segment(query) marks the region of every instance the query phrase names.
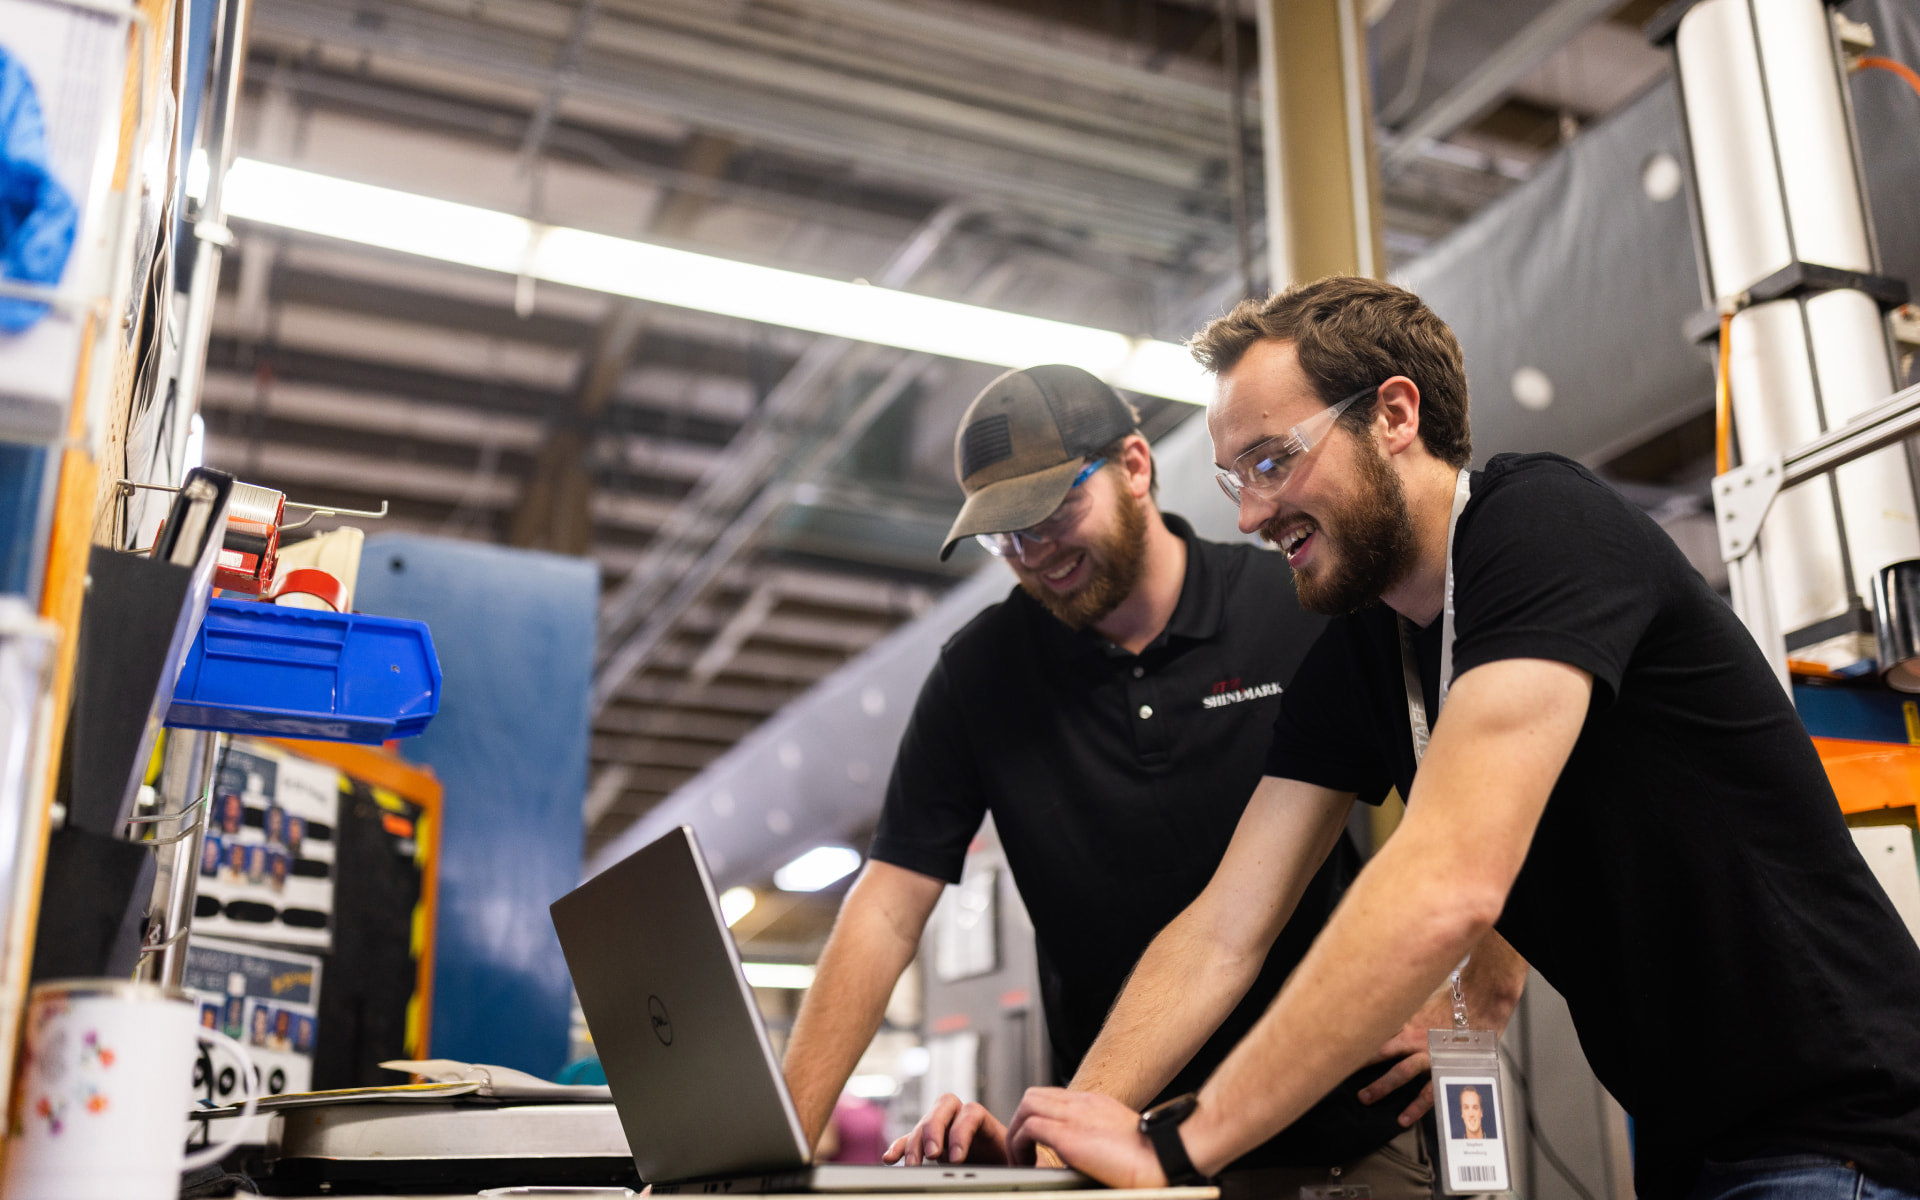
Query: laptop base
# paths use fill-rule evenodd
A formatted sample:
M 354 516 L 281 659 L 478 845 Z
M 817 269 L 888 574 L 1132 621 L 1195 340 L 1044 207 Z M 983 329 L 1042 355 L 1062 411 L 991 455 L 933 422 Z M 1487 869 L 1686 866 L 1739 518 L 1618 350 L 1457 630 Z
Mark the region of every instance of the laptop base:
M 865 1164 L 824 1164 L 797 1170 L 674 1184 L 654 1184 L 652 1190 L 655 1195 L 750 1195 L 811 1193 L 886 1194 L 921 1192 L 959 1193 L 1050 1192 L 1099 1186 L 1076 1170 L 1059 1168 L 940 1164 L 909 1167 Z

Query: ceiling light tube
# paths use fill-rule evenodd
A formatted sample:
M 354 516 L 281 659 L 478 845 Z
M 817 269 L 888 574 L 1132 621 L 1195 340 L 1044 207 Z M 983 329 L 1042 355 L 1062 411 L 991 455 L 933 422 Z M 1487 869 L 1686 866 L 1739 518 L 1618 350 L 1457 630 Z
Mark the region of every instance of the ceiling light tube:
M 804 990 L 812 986 L 816 968 L 810 964 L 745 961 L 742 965 L 744 975 L 749 985 L 758 988 Z
M 825 845 L 813 847 L 774 872 L 774 884 L 781 890 L 791 892 L 815 892 L 827 887 L 850 874 L 860 866 L 861 858 L 858 852 L 846 846 Z
M 359 244 L 667 305 L 924 353 L 1015 368 L 1055 362 L 1080 366 L 1120 388 L 1202 405 L 1212 390 L 1206 376 L 1180 345 L 913 293 L 817 276 L 566 227 L 542 226 L 518 216 L 244 158 L 232 163 L 223 194 L 227 216 Z
M 719 897 L 721 911 L 726 924 L 730 927 L 735 925 L 756 907 L 757 898 L 751 887 L 737 886 L 725 890 Z

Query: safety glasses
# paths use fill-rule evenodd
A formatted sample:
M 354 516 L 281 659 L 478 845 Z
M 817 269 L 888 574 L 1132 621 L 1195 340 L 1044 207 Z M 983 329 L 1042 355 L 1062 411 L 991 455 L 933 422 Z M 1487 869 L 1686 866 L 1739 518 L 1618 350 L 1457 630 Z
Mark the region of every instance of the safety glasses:
M 1050 544 L 1071 530 L 1084 514 L 1086 494 L 1079 489 L 1107 460 L 1098 458 L 1088 463 L 1075 477 L 1063 502 L 1043 521 L 1025 530 L 975 535 L 978 543 L 990 553 L 1001 558 L 1019 558 L 1024 547 Z
M 1326 436 L 1342 413 L 1359 399 L 1375 392 L 1379 384 L 1358 391 L 1277 436 L 1264 440 L 1239 456 L 1227 469 L 1216 471 L 1216 481 L 1227 498 L 1237 507 L 1244 493 L 1270 499 L 1280 492 L 1295 468 L 1308 452 Z

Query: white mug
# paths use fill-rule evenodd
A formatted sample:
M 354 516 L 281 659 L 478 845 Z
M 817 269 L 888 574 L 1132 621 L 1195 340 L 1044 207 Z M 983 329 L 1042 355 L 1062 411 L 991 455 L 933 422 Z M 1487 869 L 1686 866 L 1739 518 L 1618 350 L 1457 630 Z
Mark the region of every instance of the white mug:
M 237 1059 L 246 1093 L 244 1116 L 252 1113 L 260 1089 L 254 1066 L 244 1047 L 224 1034 L 197 1026 L 195 1009 L 184 993 L 153 984 L 119 980 L 67 980 L 38 985 L 31 992 L 6 1163 L 4 1194 L 11 1200 L 171 1200 L 178 1195 L 180 1172 L 216 1162 L 238 1143 L 247 1122 L 230 1118 L 226 1140 L 186 1154 L 187 1105 L 198 1041 Z

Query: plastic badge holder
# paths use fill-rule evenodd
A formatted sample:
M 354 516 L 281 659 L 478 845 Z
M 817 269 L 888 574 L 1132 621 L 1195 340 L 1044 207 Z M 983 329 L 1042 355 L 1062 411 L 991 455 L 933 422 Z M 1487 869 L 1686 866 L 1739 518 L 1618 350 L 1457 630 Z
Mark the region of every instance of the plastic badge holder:
M 1440 1161 L 1439 1192 L 1450 1195 L 1483 1195 L 1511 1191 L 1508 1119 L 1500 1073 L 1497 1036 L 1493 1031 L 1456 1028 L 1429 1031 L 1431 1073 L 1439 1135 Z
M 418 621 L 282 607 L 263 603 L 214 598 L 193 643 L 167 715 L 169 726 L 371 744 L 419 735 L 437 711 L 442 676 L 428 628 Z

